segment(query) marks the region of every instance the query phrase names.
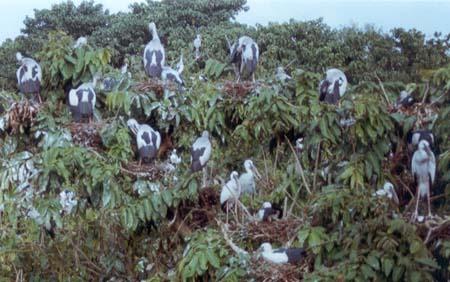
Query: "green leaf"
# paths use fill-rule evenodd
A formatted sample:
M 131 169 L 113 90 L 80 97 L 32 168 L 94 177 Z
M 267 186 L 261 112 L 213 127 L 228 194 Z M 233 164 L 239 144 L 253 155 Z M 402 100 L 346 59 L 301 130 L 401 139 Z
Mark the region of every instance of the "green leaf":
M 207 257 L 208 260 L 211 265 L 216 268 L 220 268 L 220 265 L 218 257 L 215 255 L 211 249 L 208 249 L 206 253 Z
M 383 271 L 386 277 L 388 277 L 390 274 L 392 270 L 394 265 L 394 261 L 392 259 L 388 258 L 384 258 L 383 260 L 382 258 L 382 265 Z
M 416 258 L 415 261 L 426 266 L 428 266 L 432 268 L 438 269 L 439 267 L 439 266 L 433 259 L 427 258 Z
M 378 271 L 379 269 L 380 271 L 380 266 L 378 258 L 372 255 L 369 255 L 366 260 L 367 264 L 371 266 L 374 269 Z

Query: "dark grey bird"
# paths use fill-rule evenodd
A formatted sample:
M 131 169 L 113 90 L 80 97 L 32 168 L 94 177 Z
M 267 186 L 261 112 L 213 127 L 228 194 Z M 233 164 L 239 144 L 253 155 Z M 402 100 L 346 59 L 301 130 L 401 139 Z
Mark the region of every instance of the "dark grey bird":
M 183 57 L 181 54 L 179 63 L 177 65 L 176 69 L 170 68 L 172 67 L 164 66 L 162 69 L 161 77 L 164 82 L 166 83 L 169 81 L 176 83 L 181 86 L 184 86 L 184 81 L 181 75 L 184 69 Z
M 395 106 L 396 109 L 405 108 L 412 106 L 415 102 L 415 101 L 411 94 L 406 91 L 401 91 L 399 96 L 396 101 Z
M 255 81 L 255 73 L 256 69 L 259 59 L 259 49 L 257 43 L 251 38 L 247 36 L 242 36 L 233 44 L 227 39 L 228 46 L 230 51 L 229 62 L 233 64 L 238 83 L 241 78 L 247 78 L 251 77 L 253 82 Z
M 158 151 L 161 144 L 161 137 L 158 131 L 156 131 L 148 125 L 144 124 L 139 124 L 135 119 L 131 119 L 126 123 L 131 130 L 136 136 L 136 141 L 139 154 L 139 165 L 143 163 L 148 163 L 154 160 L 157 156 Z
M 69 95 L 69 108 L 75 121 L 76 122 L 80 122 L 83 118 L 87 118 L 91 122 L 94 115 L 94 112 L 96 100 L 95 88 L 100 75 L 96 74 L 93 78 L 93 81 L 81 84 L 78 88 L 70 90 Z
M 165 51 L 163 46 L 157 33 L 156 26 L 152 21 L 149 25 L 149 28 L 152 35 L 152 39 L 145 47 L 143 60 L 144 62 L 144 67 L 147 75 L 153 78 L 160 78 L 162 71 L 163 67 L 165 64 Z
M 325 79 L 320 82 L 319 87 L 319 100 L 328 103 L 337 105 L 340 99 L 345 94 L 347 86 L 347 79 L 345 75 L 341 70 L 335 68 L 327 70 Z
M 408 132 L 407 137 L 407 145 L 408 151 L 411 155 L 416 150 L 420 141 L 425 140 L 427 141 L 430 146 L 431 149 L 435 148 L 434 147 L 434 138 L 435 140 L 433 133 L 429 130 L 415 130 L 417 131 L 412 131 Z
M 282 211 L 279 209 L 278 208 L 274 208 L 270 202 L 264 202 L 262 206 L 259 210 L 257 214 L 257 219 L 264 222 L 269 221 L 274 217 L 281 218 L 282 214 Z
M 267 261 L 277 264 L 286 264 L 288 263 L 293 264 L 297 264 L 301 262 L 305 259 L 307 255 L 306 251 L 302 248 L 286 248 L 272 249 L 271 243 L 263 243 L 259 249 L 263 258 Z
M 430 201 L 431 189 L 435 179 L 436 169 L 436 162 L 434 153 L 431 151 L 429 143 L 425 140 L 420 140 L 418 147 L 413 156 L 411 167 L 414 178 L 415 184 L 417 185 L 416 196 L 416 203 L 415 210 L 411 218 L 414 220 L 418 217 L 418 209 L 419 205 L 420 197 L 427 197 L 428 211 L 428 216 L 432 217 Z
M 39 102 L 43 102 L 40 96 L 40 91 L 42 80 L 42 71 L 40 66 L 34 59 L 23 57 L 21 53 L 17 51 L 16 56 L 17 61 L 21 64 L 16 73 L 19 89 L 22 94 L 34 94 Z

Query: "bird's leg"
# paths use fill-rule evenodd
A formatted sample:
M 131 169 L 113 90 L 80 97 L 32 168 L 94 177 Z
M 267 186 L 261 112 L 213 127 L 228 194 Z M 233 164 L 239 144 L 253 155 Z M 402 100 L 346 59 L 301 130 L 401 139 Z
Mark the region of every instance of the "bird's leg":
M 229 207 L 228 202 L 225 202 L 226 208 L 226 223 L 228 226 L 229 216 Z
M 427 201 L 428 205 L 428 217 L 431 218 L 432 216 L 431 212 L 431 208 L 430 201 L 431 203 L 430 198 L 430 187 L 428 187 Z
M 139 161 L 139 166 L 143 165 L 142 164 L 142 158 L 140 156 Z
M 42 103 L 42 99 L 40 95 L 40 92 L 37 92 L 37 97 L 40 104 Z
M 205 188 L 207 185 L 207 169 L 206 165 L 203 169 L 203 175 L 202 184 L 202 188 Z
M 412 219 L 414 222 L 417 219 L 418 215 L 418 210 L 420 198 L 420 194 L 419 187 L 417 187 L 416 198 L 416 203 L 415 210 L 413 214 Z

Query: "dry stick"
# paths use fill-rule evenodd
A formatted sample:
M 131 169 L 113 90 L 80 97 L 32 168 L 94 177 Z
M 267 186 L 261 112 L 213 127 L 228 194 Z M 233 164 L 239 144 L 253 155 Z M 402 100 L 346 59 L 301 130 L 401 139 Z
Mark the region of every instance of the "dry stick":
M 429 84 L 427 81 L 426 87 L 424 91 L 423 98 L 421 104 L 424 104 L 429 92 Z
M 221 227 L 221 230 L 223 234 L 224 238 L 226 242 L 231 248 L 231 249 L 239 255 L 243 254 L 244 255 L 248 255 L 250 254 L 246 251 L 242 249 L 232 242 L 232 241 L 229 237 L 224 224 L 220 221 L 216 219 L 217 224 Z
M 402 181 L 400 177 L 396 176 L 398 177 L 396 177 L 397 179 L 400 183 L 401 184 L 403 185 L 413 198 L 414 196 L 414 194 L 406 184 Z
M 306 189 L 310 196 L 312 194 L 308 184 L 305 177 L 304 172 L 301 165 L 299 160 L 296 154 L 295 150 L 289 140 L 287 140 L 288 142 L 288 144 L 292 151 L 295 157 L 296 165 L 297 163 L 297 168 L 299 169 L 301 177 L 304 183 Z
M 430 102 L 430 106 L 434 105 L 436 103 L 445 96 L 449 93 L 450 93 L 450 91 L 448 91 L 446 92 L 437 98 L 436 100 L 431 103 Z
M 288 215 L 292 215 L 292 210 L 293 212 L 294 205 L 296 205 L 296 200 L 300 192 L 302 186 L 300 184 L 300 186 L 296 192 L 296 194 L 294 195 L 292 204 L 290 208 L 289 209 Z
M 317 147 L 316 159 L 315 166 L 313 181 L 313 191 L 316 191 L 317 173 L 319 161 L 320 155 L 321 142 L 323 142 L 320 140 Z
M 392 105 L 388 97 L 383 84 L 381 80 L 377 74 L 375 72 L 375 76 L 378 81 L 378 82 L 383 93 L 385 99 L 389 106 L 393 106 Z

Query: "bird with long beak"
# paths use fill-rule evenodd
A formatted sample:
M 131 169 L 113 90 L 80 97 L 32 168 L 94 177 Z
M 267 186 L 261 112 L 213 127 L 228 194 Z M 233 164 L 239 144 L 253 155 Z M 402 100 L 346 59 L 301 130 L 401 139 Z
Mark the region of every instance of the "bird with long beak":
M 136 135 L 136 139 L 137 145 L 139 152 L 139 167 L 142 163 L 142 161 L 149 162 L 155 159 L 158 151 L 161 144 L 161 138 L 159 132 L 154 130 L 153 128 L 148 125 L 144 124 L 139 124 L 135 119 L 131 119 L 126 122 L 131 131 Z
M 258 254 L 262 256 L 264 260 L 277 264 L 284 264 L 288 263 L 293 264 L 297 264 L 301 262 L 307 255 L 306 251 L 302 248 L 285 248 L 273 249 L 271 243 L 263 243 L 258 250 Z
M 390 182 L 386 182 L 383 187 L 383 188 L 376 191 L 373 195 L 374 196 L 382 197 L 386 197 L 397 205 L 399 204 L 399 200 L 396 192 L 392 183 Z
M 428 209 L 428 216 L 431 217 L 432 216 L 431 212 L 430 197 L 431 191 L 430 191 L 435 179 L 436 169 L 436 162 L 434 154 L 430 148 L 430 144 L 425 140 L 421 140 L 419 143 L 418 148 L 413 155 L 411 167 L 415 182 L 417 186 L 416 199 L 416 203 L 415 210 L 412 216 L 412 220 L 415 220 L 418 216 L 418 212 L 420 197 L 427 197 Z
M 240 177 L 239 178 L 239 182 L 241 186 L 242 190 L 242 193 L 245 193 L 253 195 L 256 194 L 256 188 L 255 177 L 260 180 L 261 176 L 261 175 L 253 163 L 252 160 L 249 159 L 244 162 L 245 173 L 242 173 Z
M 228 218 L 229 208 L 231 204 L 234 204 L 235 210 L 235 215 L 237 215 L 237 206 L 239 198 L 242 192 L 241 187 L 239 180 L 239 176 L 238 172 L 234 171 L 230 174 L 230 179 L 222 188 L 222 190 L 220 196 L 220 202 L 221 206 L 226 212 L 226 221 L 228 224 Z

